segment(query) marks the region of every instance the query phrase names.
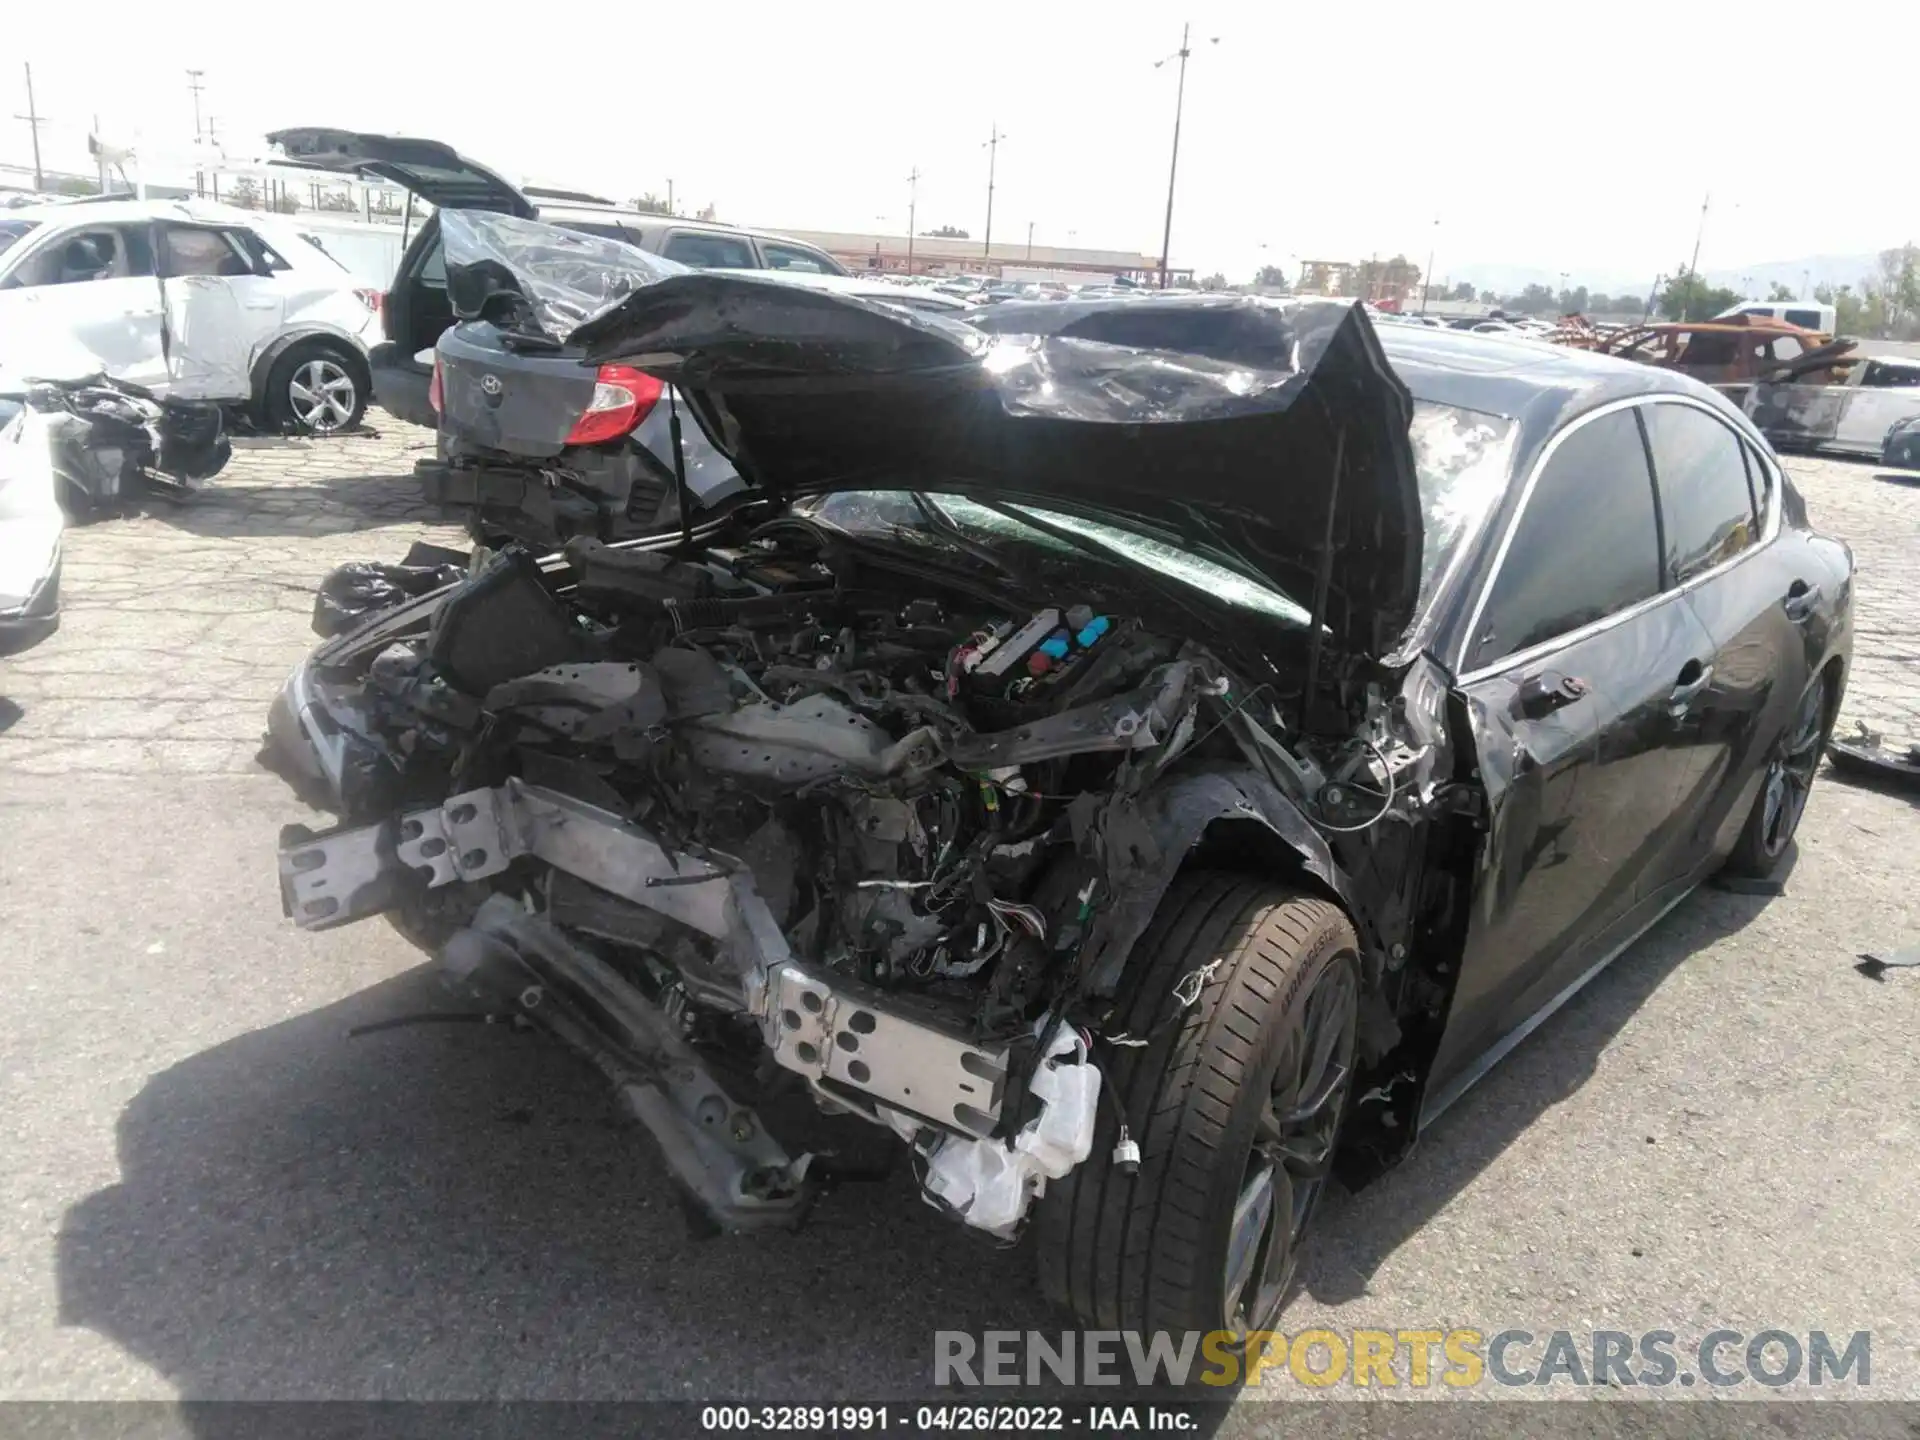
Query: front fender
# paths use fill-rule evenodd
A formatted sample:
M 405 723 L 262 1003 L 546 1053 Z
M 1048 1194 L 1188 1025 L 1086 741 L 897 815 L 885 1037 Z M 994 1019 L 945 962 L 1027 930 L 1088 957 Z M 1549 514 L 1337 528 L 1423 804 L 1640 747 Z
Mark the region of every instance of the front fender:
M 1114 995 L 1133 950 L 1170 885 L 1195 848 L 1213 827 L 1224 822 L 1249 825 L 1271 838 L 1285 865 L 1308 877 L 1353 914 L 1350 880 L 1333 857 L 1323 836 L 1269 779 L 1249 767 L 1219 767 L 1186 772 L 1137 797 L 1117 797 L 1107 809 L 1101 828 L 1107 899 L 1088 930 L 1082 962 L 1093 994 Z

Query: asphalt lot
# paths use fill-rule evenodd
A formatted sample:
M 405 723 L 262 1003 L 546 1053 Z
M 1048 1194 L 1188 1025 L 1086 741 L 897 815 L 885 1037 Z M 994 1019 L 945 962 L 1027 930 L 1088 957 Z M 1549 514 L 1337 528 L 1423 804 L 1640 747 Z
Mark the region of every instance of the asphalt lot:
M 413 538 L 455 539 L 415 502 L 408 468 L 425 435 L 375 415 L 379 436 L 249 441 L 200 504 L 71 533 L 63 631 L 33 654 L 0 664 L 0 990 L 10 997 L 0 1049 L 0 1398 L 865 1398 L 918 1395 L 929 1382 L 934 1329 L 1060 1328 L 1031 1286 L 1032 1257 L 951 1227 L 918 1202 L 905 1178 L 830 1195 L 798 1239 L 692 1243 L 645 1142 L 592 1075 L 540 1043 L 473 1026 L 433 1025 L 347 1039 L 349 1026 L 444 1006 L 418 956 L 378 922 L 311 936 L 281 920 L 272 865 L 277 827 L 310 816 L 252 760 L 271 694 L 307 645 L 312 584 L 346 558 L 395 558 Z M 1783 897 L 1697 893 L 1445 1116 L 1401 1170 L 1324 1210 L 1288 1327 L 1871 1330 L 1874 1393 L 1920 1399 L 1920 970 L 1869 980 L 1852 968 L 1857 951 L 1920 942 L 1920 810 L 1911 799 L 1819 781 Z M 1845 714 L 1920 740 L 1920 491 L 1848 462 L 1791 460 L 1817 522 L 1852 542 L 1860 559 L 1857 667 Z

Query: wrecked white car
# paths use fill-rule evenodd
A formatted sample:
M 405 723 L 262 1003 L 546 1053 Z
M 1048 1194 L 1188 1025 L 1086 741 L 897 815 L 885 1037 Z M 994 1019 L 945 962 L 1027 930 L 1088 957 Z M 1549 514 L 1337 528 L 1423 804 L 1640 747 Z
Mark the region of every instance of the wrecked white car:
M 81 371 L 49 368 L 49 357 L 87 356 L 86 370 L 180 400 L 204 400 L 244 409 L 264 428 L 328 433 L 358 424 L 370 397 L 365 338 L 377 322 L 371 291 L 357 290 L 349 272 L 284 217 L 201 201 L 105 199 L 22 207 L 0 216 L 0 386 L 17 389 L 32 380 Z
M 628 365 L 664 381 L 749 488 L 704 510 L 683 490 L 678 531 L 616 546 L 584 536 L 545 560 L 511 549 L 327 642 L 291 677 L 270 718 L 270 759 L 341 825 L 284 834 L 278 865 L 287 914 L 314 931 L 384 913 L 483 1005 L 545 1027 L 606 1072 L 701 1215 L 728 1231 L 796 1226 L 814 1199 L 822 1167 L 768 1127 L 761 1097 L 784 1084 L 898 1135 L 930 1204 L 1000 1237 L 1033 1229 L 1044 1288 L 1090 1323 L 1176 1330 L 1267 1326 L 1283 1304 L 1309 1216 L 1337 1158 L 1359 1179 L 1403 1155 L 1423 1121 L 1703 874 L 1792 832 L 1777 801 L 1799 773 L 1806 694 L 1819 732 L 1847 644 L 1845 550 L 1813 535 L 1781 489 L 1743 583 L 1772 585 L 1776 565 L 1811 567 L 1803 645 L 1756 659 L 1776 683 L 1676 699 L 1649 607 L 1556 640 L 1479 610 L 1503 555 L 1552 560 L 1514 528 L 1526 499 L 1515 479 L 1589 420 L 1641 399 L 1685 401 L 1741 445 L 1762 443 L 1703 388 L 1656 371 L 1543 352 L 1541 378 L 1424 352 L 1476 342 L 1421 330 L 1391 360 L 1360 309 L 1218 297 L 1002 306 L 969 324 L 748 278 L 689 273 L 644 284 L 562 336 L 584 365 Z M 453 286 L 487 322 L 526 335 L 554 318 L 510 255 Z M 1690 790 L 1659 757 L 1696 701 L 1742 738 L 1736 763 Z M 1635 512 L 1587 473 L 1575 491 L 1601 518 Z M 1593 530 L 1551 542 L 1613 554 Z M 1630 821 L 1663 843 L 1612 844 Z

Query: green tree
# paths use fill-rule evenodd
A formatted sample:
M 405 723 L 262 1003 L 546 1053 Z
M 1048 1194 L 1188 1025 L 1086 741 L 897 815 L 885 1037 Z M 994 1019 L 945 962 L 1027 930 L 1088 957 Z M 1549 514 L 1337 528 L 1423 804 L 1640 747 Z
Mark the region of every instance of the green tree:
M 1862 281 L 1863 332 L 1878 338 L 1907 339 L 1920 332 L 1920 247 L 1911 244 L 1880 252 L 1878 272 Z
M 1284 293 L 1290 291 L 1290 285 L 1283 267 L 1275 265 L 1264 265 L 1258 270 L 1254 279 L 1255 287 L 1265 290 L 1276 290 Z
M 1503 309 L 1528 315 L 1543 316 L 1555 311 L 1558 304 L 1555 294 L 1549 287 L 1537 283 L 1526 286 L 1523 291 L 1500 302 Z
M 1220 291 L 1228 288 L 1228 281 L 1223 273 L 1215 272 L 1199 280 L 1198 288 L 1204 291 Z
M 969 231 L 949 224 L 921 232 L 922 236 L 929 238 L 970 239 Z
M 251 177 L 241 177 L 233 182 L 228 193 L 224 198 L 228 204 L 245 209 L 258 209 L 261 205 L 261 196 L 258 184 Z
M 1712 286 L 1696 273 L 1682 271 L 1667 283 L 1658 298 L 1657 307 L 1661 316 L 1674 321 L 1698 321 L 1710 319 L 1737 303 L 1741 298 L 1738 292 L 1730 288 Z
M 1777 281 L 1771 283 L 1770 292 L 1766 298 L 1770 302 L 1787 302 L 1796 300 L 1798 296 L 1787 286 Z
M 354 212 L 359 208 L 351 191 L 344 190 L 326 189 L 319 192 L 316 207 L 319 211 L 334 212 Z
M 1863 336 L 1868 334 L 1866 308 L 1861 298 L 1853 292 L 1853 287 L 1845 284 L 1835 287 L 1828 283 L 1815 288 L 1814 299 L 1823 304 L 1832 305 L 1836 312 L 1836 329 L 1839 334 L 1849 336 Z
M 1462 281 L 1455 285 L 1451 292 L 1441 298 L 1457 302 L 1470 302 L 1474 300 L 1475 294 L 1474 286 L 1470 282 Z
M 1478 301 L 1483 304 L 1496 305 L 1500 302 L 1498 296 L 1492 289 L 1481 289 L 1478 293 Z
M 100 187 L 96 182 L 80 177 L 64 177 L 57 180 L 52 187 L 53 193 L 64 196 L 92 196 L 100 193 Z
M 664 215 L 669 215 L 673 213 L 669 205 L 653 192 L 649 191 L 629 201 L 631 208 L 642 213 Z

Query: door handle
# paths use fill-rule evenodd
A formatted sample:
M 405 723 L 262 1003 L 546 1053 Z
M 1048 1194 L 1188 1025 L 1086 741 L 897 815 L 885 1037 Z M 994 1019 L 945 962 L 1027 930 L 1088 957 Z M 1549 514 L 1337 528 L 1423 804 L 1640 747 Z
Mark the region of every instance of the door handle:
M 1698 697 L 1706 691 L 1711 684 L 1713 676 L 1713 665 L 1691 659 L 1683 668 L 1679 678 L 1670 694 L 1668 708 L 1670 715 L 1677 719 L 1683 717 Z
M 1796 579 L 1789 588 L 1783 600 L 1783 609 L 1790 621 L 1796 624 L 1805 623 L 1812 615 L 1822 596 L 1821 587 Z

